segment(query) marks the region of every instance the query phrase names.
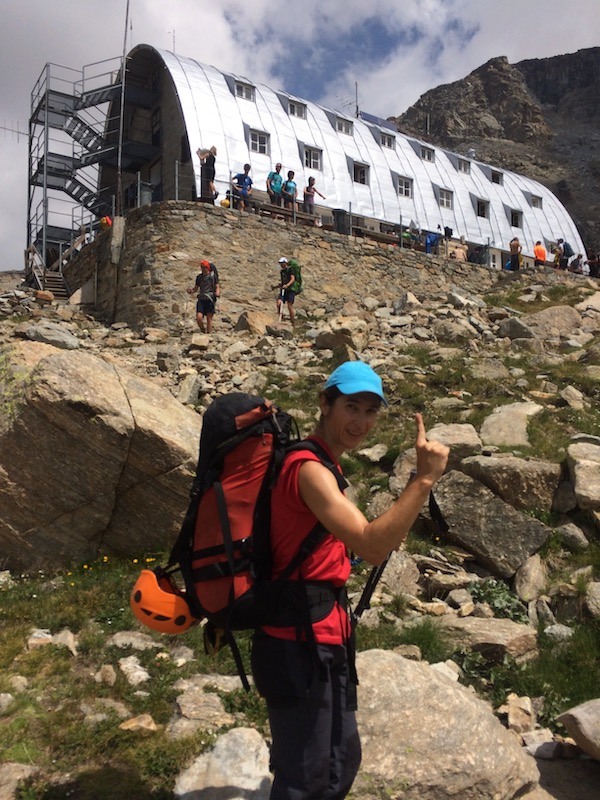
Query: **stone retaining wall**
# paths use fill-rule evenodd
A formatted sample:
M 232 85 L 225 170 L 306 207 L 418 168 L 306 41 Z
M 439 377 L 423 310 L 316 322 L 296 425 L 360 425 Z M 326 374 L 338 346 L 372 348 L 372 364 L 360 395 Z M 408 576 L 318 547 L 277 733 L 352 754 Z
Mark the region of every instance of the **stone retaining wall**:
M 193 300 L 184 290 L 193 283 L 202 257 L 214 261 L 219 268 L 223 297 L 251 308 L 263 308 L 272 301 L 273 287 L 279 279 L 278 257 L 296 257 L 301 262 L 306 290 L 302 297 L 305 309 L 323 293 L 344 303 L 368 295 L 385 298 L 393 297 L 403 289 L 430 294 L 453 287 L 469 292 L 483 293 L 498 281 L 500 273 L 482 267 L 323 230 L 193 202 L 167 201 L 132 210 L 125 219 L 121 247 L 119 219 L 112 230 L 104 233 L 65 268 L 65 275 L 72 290 L 87 285 L 84 296 L 94 295 L 96 308 L 111 322 L 124 321 L 134 328 L 150 325 L 173 328 L 193 312 Z

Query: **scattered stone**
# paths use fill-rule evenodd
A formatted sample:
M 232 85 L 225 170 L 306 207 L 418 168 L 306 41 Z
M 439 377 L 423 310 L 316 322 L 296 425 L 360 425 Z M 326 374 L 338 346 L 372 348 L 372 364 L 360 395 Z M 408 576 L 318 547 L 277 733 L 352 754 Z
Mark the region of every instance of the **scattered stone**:
M 589 547 L 589 542 L 584 532 L 578 526 L 573 523 L 566 523 L 555 529 L 555 534 L 557 534 L 568 548 L 574 552 L 581 552 L 585 550 Z
M 269 752 L 265 742 L 256 730 L 248 728 L 236 728 L 219 737 L 213 749 L 196 758 L 193 763 L 177 777 L 174 788 L 174 797 L 183 800 L 190 800 L 201 797 L 207 800 L 225 795 L 233 800 L 244 797 L 254 800 L 267 800 L 270 792 L 271 780 L 269 769 Z
M 36 775 L 39 771 L 39 767 L 26 764 L 9 762 L 0 763 L 0 800 L 14 800 L 17 796 L 17 791 L 20 785 L 30 778 Z
M 143 651 L 153 649 L 160 649 L 161 644 L 153 639 L 149 634 L 136 631 L 120 631 L 107 638 L 107 646 L 115 646 L 122 649 L 130 647 L 136 650 Z
M 600 445 L 582 442 L 569 445 L 567 452 L 567 462 L 578 504 L 581 509 L 600 510 Z
M 27 642 L 27 649 L 32 650 L 38 647 L 47 645 L 52 643 L 52 635 L 48 629 L 35 629 L 30 635 Z
M 546 587 L 548 577 L 545 567 L 539 554 L 536 553 L 527 559 L 515 573 L 514 584 L 514 590 L 520 600 L 526 603 L 537 598 L 542 594 Z
M 514 693 L 510 693 L 507 698 L 505 704 L 498 709 L 498 713 L 507 714 L 508 728 L 520 734 L 534 730 L 536 723 L 536 717 L 532 702 L 529 697 L 520 697 Z
M 587 584 L 585 599 L 586 607 L 591 616 L 600 621 L 600 582 L 596 581 L 591 581 Z
M 117 677 L 116 672 L 114 668 L 111 664 L 105 664 L 94 674 L 94 680 L 98 683 L 104 683 L 112 687 L 116 682 Z
M 56 634 L 52 638 L 52 644 L 67 647 L 73 656 L 78 656 L 78 651 L 77 647 L 78 643 L 77 637 L 68 629 L 64 629 L 64 630 Z
M 136 686 L 149 680 L 150 676 L 147 670 L 141 666 L 139 659 L 135 656 L 130 656 L 125 658 L 119 659 L 119 666 L 130 685 Z
M 0 693 L 0 714 L 5 714 L 8 710 L 14 701 L 14 696 L 9 693 Z
M 574 632 L 572 628 L 562 624 L 556 623 L 544 628 L 544 634 L 550 638 L 557 642 L 563 642 L 568 640 L 572 637 Z
M 156 732 L 160 726 L 156 724 L 150 714 L 143 714 L 122 722 L 119 726 L 119 729 L 127 731 L 149 733 Z
M 366 458 L 373 463 L 379 463 L 384 458 L 388 451 L 388 447 L 384 443 L 379 443 L 369 448 L 365 448 L 358 451 L 358 454 Z

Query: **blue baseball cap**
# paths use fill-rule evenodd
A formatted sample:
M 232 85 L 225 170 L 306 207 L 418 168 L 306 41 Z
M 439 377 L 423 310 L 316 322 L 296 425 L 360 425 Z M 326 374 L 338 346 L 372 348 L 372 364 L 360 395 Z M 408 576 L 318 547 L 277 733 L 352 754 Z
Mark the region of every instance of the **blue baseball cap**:
M 341 393 L 347 395 L 365 392 L 377 395 L 387 407 L 388 404 L 383 392 L 383 388 L 381 378 L 369 365 L 361 361 L 350 361 L 342 364 L 333 371 L 325 383 L 325 388 L 337 387 Z

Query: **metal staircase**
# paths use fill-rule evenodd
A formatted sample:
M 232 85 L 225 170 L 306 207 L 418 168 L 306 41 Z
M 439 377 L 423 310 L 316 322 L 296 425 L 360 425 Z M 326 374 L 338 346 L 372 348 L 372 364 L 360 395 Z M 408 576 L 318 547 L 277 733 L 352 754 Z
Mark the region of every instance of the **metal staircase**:
M 107 140 L 108 131 L 116 129 L 108 115 L 113 106 L 120 112 L 119 100 L 122 88 L 121 59 L 112 59 L 78 70 L 47 63 L 32 91 L 31 99 L 29 163 L 28 242 L 26 254 L 26 271 L 32 284 L 61 293 L 66 291 L 62 277 L 62 267 L 81 244 L 81 231 L 85 228 L 91 230 L 101 216 L 114 213 L 114 189 L 98 191 L 99 169 L 102 163 L 116 162 L 117 143 L 114 135 Z M 37 255 L 33 258 L 32 247 Z

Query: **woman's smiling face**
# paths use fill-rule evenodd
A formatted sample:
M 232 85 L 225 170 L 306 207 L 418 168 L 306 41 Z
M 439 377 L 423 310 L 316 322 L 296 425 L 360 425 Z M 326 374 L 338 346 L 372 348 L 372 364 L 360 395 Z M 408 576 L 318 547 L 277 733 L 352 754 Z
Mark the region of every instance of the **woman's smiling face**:
M 381 399 L 372 393 L 365 392 L 357 394 L 338 396 L 332 403 L 328 403 L 325 397 L 321 397 L 322 428 L 325 439 L 336 455 L 355 448 L 365 439 L 375 423 L 381 406 Z

